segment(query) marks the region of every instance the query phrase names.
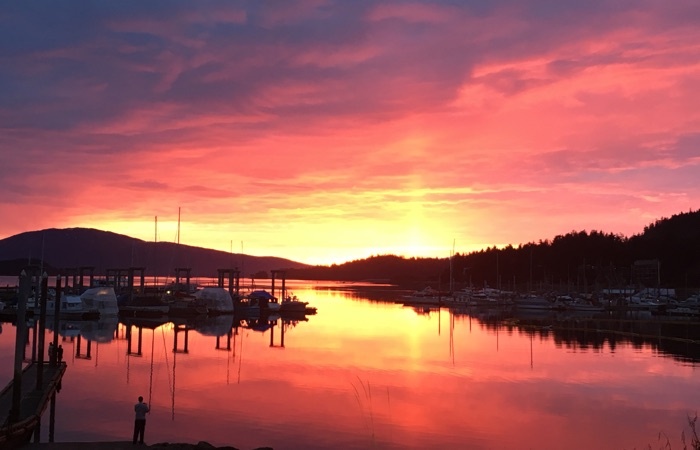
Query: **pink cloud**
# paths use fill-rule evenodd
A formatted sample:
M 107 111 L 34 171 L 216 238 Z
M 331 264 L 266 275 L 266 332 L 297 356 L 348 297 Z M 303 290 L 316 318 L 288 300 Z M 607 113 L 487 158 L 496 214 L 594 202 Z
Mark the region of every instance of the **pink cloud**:
M 330 230 L 351 227 L 372 241 L 365 244 L 372 250 L 387 239 L 389 248 L 399 248 L 408 235 L 387 231 L 398 226 L 433 249 L 441 232 L 482 246 L 535 240 L 579 228 L 631 233 L 641 230 L 648 221 L 696 206 L 700 193 L 692 180 L 700 162 L 697 149 L 700 66 L 693 3 L 677 2 L 672 7 L 651 1 L 630 8 L 617 4 L 543 6 L 535 3 L 470 5 L 380 2 L 341 5 L 323 0 L 246 8 L 181 6 L 165 12 L 145 7 L 136 11 L 97 10 L 75 34 L 66 25 L 50 42 L 14 27 L 4 28 L 4 42 L 15 43 L 1 56 L 0 93 L 1 215 L 18 217 L 0 226 L 0 237 L 37 227 L 91 223 L 127 227 L 124 218 L 149 220 L 157 209 L 174 210 L 181 204 L 196 212 L 200 225 L 224 235 L 229 223 L 239 223 L 240 233 L 258 241 L 277 238 L 260 234 L 261 223 L 293 217 L 299 224 L 268 248 L 272 252 L 293 240 L 308 248 L 327 248 L 327 258 L 352 250 L 334 247 L 332 231 L 318 230 L 319 222 Z M 11 14 L 15 23 L 32 24 L 19 9 Z M 99 174 L 99 182 L 83 183 L 84 174 Z M 119 197 L 123 212 L 102 199 Z M 212 246 L 203 233 L 194 243 Z M 449 223 L 434 221 L 433 216 L 450 217 Z M 495 224 L 486 231 L 478 223 Z

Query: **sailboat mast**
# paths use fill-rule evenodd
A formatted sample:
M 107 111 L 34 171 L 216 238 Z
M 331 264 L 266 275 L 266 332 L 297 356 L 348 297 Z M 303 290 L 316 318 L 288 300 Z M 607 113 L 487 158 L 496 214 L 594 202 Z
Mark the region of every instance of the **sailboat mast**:
M 155 286 L 159 285 L 158 284 L 158 266 L 156 258 L 157 245 L 154 245 L 154 267 L 155 265 L 154 282 Z M 158 243 L 157 242 L 158 231 L 158 218 L 156 214 L 155 218 L 154 231 L 154 244 Z M 150 402 L 150 398 L 149 396 L 149 400 Z
M 453 239 L 453 245 L 452 250 L 450 256 L 450 276 L 449 285 L 450 293 L 454 293 L 453 278 L 454 280 L 453 273 L 453 260 L 455 252 L 456 239 Z

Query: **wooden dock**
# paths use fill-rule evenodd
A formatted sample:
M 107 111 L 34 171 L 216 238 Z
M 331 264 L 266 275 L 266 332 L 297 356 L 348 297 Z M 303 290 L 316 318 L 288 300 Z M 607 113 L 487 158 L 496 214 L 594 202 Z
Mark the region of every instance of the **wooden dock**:
M 14 422 L 10 422 L 13 399 L 13 379 L 0 393 L 0 448 L 12 448 L 27 443 L 36 425 L 40 423 L 42 414 L 52 397 L 60 387 L 61 380 L 66 370 L 66 362 L 52 366 L 48 363 L 40 364 L 32 361 L 22 372 L 21 389 L 21 398 L 18 417 Z M 38 369 L 43 365 L 42 383 L 41 387 L 37 388 Z
M 139 446 L 134 446 L 131 441 L 116 441 L 114 442 L 74 442 L 52 443 L 30 443 L 21 448 L 24 450 L 132 450 L 135 448 L 149 448 L 145 445 Z

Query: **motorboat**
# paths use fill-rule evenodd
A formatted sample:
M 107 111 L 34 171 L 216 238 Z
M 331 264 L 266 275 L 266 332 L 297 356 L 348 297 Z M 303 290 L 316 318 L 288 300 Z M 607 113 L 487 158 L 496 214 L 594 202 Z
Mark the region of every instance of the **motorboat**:
M 256 296 L 242 295 L 239 294 L 235 296 L 233 303 L 234 307 L 234 315 L 241 317 L 257 317 L 260 315 L 261 309 L 259 300 Z
M 272 294 L 265 290 L 255 290 L 246 295 L 248 298 L 258 303 L 261 310 L 265 310 L 275 312 L 280 310 L 280 304 L 277 298 L 272 295 Z
M 444 301 L 452 298 L 452 294 L 438 290 L 433 289 L 432 287 L 428 286 L 422 290 L 416 291 L 405 297 L 405 303 L 413 304 L 417 303 L 424 304 L 438 304 Z
M 62 295 L 58 305 L 58 314 L 60 319 L 70 320 L 97 319 L 100 314 L 97 308 L 86 306 L 79 295 L 65 294 Z M 56 316 L 56 298 L 47 298 L 46 303 L 46 316 L 51 317 Z M 34 315 L 41 313 L 37 306 L 35 307 Z
M 283 299 L 280 305 L 279 312 L 306 312 L 308 306 L 308 302 L 301 301 L 295 296 L 290 295 Z

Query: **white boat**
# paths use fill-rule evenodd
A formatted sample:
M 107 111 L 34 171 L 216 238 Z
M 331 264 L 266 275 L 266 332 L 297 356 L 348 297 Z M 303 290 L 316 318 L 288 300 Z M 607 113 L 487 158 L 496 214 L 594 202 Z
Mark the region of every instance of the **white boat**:
M 87 309 L 95 309 L 99 312 L 100 317 L 113 316 L 117 316 L 119 312 L 119 308 L 117 298 L 114 289 L 111 287 L 97 287 L 86 290 L 80 297 L 81 300 Z
M 69 294 L 67 295 L 62 295 L 59 305 L 59 318 L 69 320 L 92 319 L 97 319 L 99 316 L 99 311 L 95 308 L 87 307 L 83 302 L 80 296 Z M 46 316 L 53 317 L 56 315 L 56 298 L 47 298 L 46 305 Z M 39 314 L 40 312 L 39 308 L 35 308 L 34 314 Z
M 429 286 L 422 290 L 413 292 L 413 293 L 405 297 L 404 303 L 409 304 L 439 304 L 446 300 L 451 300 L 452 296 L 448 293 L 434 289 Z
M 308 302 L 304 302 L 299 300 L 296 296 L 289 296 L 281 301 L 279 312 L 306 312 L 308 306 Z
M 194 296 L 202 305 L 206 307 L 209 314 L 230 314 L 234 312 L 233 300 L 228 290 L 218 287 L 206 287 L 194 293 Z
M 700 316 L 700 309 L 696 308 L 689 307 L 683 306 L 679 306 L 667 309 L 666 314 L 674 316 L 684 316 L 688 317 L 695 316 Z

